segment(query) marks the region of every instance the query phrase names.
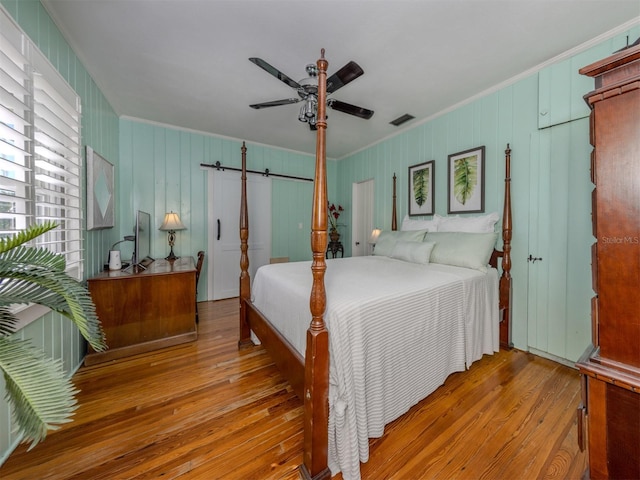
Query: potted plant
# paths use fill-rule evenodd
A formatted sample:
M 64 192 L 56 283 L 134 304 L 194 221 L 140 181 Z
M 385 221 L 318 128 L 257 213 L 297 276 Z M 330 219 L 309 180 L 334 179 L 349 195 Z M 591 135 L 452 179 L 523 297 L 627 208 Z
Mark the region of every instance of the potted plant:
M 77 406 L 75 396 L 76 391 L 70 379 L 66 377 L 62 363 L 48 358 L 45 353 L 33 346 L 29 340 L 21 340 L 12 336 L 17 326 L 17 319 L 10 305 L 33 303 L 43 305 L 65 316 L 75 323 L 84 337 L 97 352 L 106 348 L 104 335 L 89 292 L 82 284 L 65 273 L 66 263 L 63 256 L 42 248 L 29 247 L 24 244 L 56 227 L 55 223 L 48 222 L 41 225 L 35 225 L 9 238 L 0 239 L 0 370 L 4 376 L 8 401 L 12 408 L 18 431 L 24 441 L 32 441 L 31 448 L 46 437 L 47 430 L 56 428 L 57 424 L 68 422 Z
M 344 209 L 341 205 L 337 205 L 337 206 L 333 203 L 331 203 L 328 208 L 328 214 L 330 225 L 330 230 L 329 235 L 332 242 L 339 242 L 340 235 L 337 229 L 338 223 L 337 223 L 340 216 Z

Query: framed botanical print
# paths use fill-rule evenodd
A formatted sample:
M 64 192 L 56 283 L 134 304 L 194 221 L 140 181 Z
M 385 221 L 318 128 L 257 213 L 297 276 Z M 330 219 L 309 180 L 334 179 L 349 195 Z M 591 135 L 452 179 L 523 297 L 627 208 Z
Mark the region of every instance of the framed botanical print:
M 484 212 L 484 169 L 485 147 L 481 146 L 468 150 L 453 154 L 448 156 L 448 213 L 477 213 Z
M 424 215 L 434 215 L 434 210 L 435 160 L 430 161 L 408 167 L 408 214 L 411 216 Z

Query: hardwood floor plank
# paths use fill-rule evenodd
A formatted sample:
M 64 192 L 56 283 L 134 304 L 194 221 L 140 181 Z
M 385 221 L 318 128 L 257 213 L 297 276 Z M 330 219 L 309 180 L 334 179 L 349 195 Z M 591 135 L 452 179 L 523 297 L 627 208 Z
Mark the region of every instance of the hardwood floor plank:
M 21 444 L 0 468 L 0 479 L 86 480 L 147 479 L 213 480 L 218 479 L 295 480 L 302 460 L 303 406 L 260 346 L 238 351 L 238 300 L 199 303 L 199 337 L 196 343 L 172 347 L 138 356 L 81 368 L 74 377 L 80 405 L 73 422 L 48 435 L 47 440 L 29 452 Z M 577 450 L 575 410 L 579 401 L 579 377 L 575 370 L 516 350 L 483 357 L 467 371 L 451 375 L 439 389 L 387 426 L 383 437 L 370 440 L 370 461 L 362 465 L 362 479 L 501 479 L 506 478 L 579 479 L 586 468 L 586 455 Z

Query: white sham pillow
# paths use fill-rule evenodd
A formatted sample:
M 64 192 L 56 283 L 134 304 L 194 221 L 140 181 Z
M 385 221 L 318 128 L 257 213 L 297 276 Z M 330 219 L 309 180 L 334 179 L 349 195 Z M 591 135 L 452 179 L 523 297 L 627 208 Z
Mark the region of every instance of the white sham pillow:
M 497 233 L 444 232 L 430 232 L 425 235 L 424 242 L 435 242 L 436 244 L 431 253 L 430 262 L 435 263 L 457 266 L 478 270 L 483 272 L 487 272 L 487 267 L 498 237 Z
M 377 240 L 374 249 L 373 255 L 386 256 L 391 256 L 396 243 L 399 241 L 409 241 L 422 242 L 427 231 L 425 230 L 417 230 L 415 231 L 382 231 Z
M 401 227 L 401 231 L 412 231 L 419 230 L 438 231 L 438 222 L 437 215 L 431 220 L 417 219 L 413 219 L 406 215 L 405 214 Z
M 392 258 L 402 260 L 408 262 L 420 264 L 428 264 L 430 260 L 430 256 L 435 243 L 431 242 L 403 241 L 397 241 L 390 256 Z
M 491 233 L 495 231 L 495 225 L 500 217 L 497 211 L 486 215 L 470 217 L 462 217 L 458 216 L 442 217 L 436 214 L 435 217 L 438 223 L 438 232 L 457 232 L 480 233 Z

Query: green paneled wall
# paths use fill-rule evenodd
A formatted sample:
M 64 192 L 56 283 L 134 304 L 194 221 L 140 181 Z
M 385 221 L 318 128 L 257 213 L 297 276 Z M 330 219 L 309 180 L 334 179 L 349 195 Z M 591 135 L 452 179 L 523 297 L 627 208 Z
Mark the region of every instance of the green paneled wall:
M 375 182 L 375 204 L 374 224 L 388 230 L 391 224 L 392 178 L 395 171 L 397 178 L 397 202 L 399 227 L 407 211 L 408 195 L 408 166 L 435 159 L 435 212 L 441 215 L 447 215 L 447 155 L 482 145 L 486 146 L 485 195 L 485 212 L 501 212 L 504 193 L 504 151 L 508 142 L 512 147 L 512 176 L 513 208 L 516 213 L 514 229 L 512 254 L 514 259 L 527 257 L 527 232 L 526 228 L 529 202 L 528 167 L 532 160 L 529 155 L 530 133 L 537 128 L 537 77 L 533 75 L 528 78 L 406 132 L 338 162 L 339 191 L 345 193 L 340 200 L 350 208 L 351 184 L 372 177 Z M 526 263 L 513 261 L 513 278 L 522 279 L 527 277 Z M 526 302 L 516 297 L 514 301 L 514 313 L 520 318 L 526 318 Z M 514 325 L 514 338 L 526 341 L 526 322 Z M 345 240 L 346 249 L 350 253 L 350 232 Z M 521 290 L 526 285 L 526 281 L 519 285 Z
M 195 255 L 198 250 L 207 250 L 208 238 L 207 168 L 200 164 L 214 164 L 219 161 L 222 165 L 239 168 L 241 164 L 241 147 L 242 141 L 199 132 L 188 131 L 169 126 L 154 124 L 134 119 L 120 119 L 120 140 L 119 189 L 121 193 L 119 211 L 121 235 L 129 234 L 134 224 L 134 212 L 139 209 L 149 212 L 156 229 L 160 226 L 165 213 L 171 210 L 178 212 L 187 230 L 177 232 L 175 251 L 177 255 Z M 288 256 L 291 261 L 310 259 L 310 237 L 312 182 L 280 179 L 274 176 L 272 194 L 272 257 Z M 313 179 L 316 164 L 314 156 L 247 142 L 247 169 L 263 171 Z M 164 257 L 169 253 L 166 233 L 156 230 L 152 237 L 152 257 Z M 200 300 L 206 300 L 208 270 L 211 260 L 209 255 L 205 261 L 198 291 Z M 328 179 L 336 178 L 336 161 L 328 161 Z M 122 251 L 125 258 L 131 255 L 132 245 L 123 244 Z M 336 191 L 335 181 L 330 181 L 329 195 Z
M 354 154 L 338 162 L 338 201 L 350 211 L 352 183 L 374 178 L 375 184 L 375 204 L 374 225 L 389 229 L 391 224 L 392 178 L 394 171 L 398 178 L 397 196 L 399 224 L 407 212 L 408 166 L 431 160 L 436 160 L 435 211 L 441 215 L 447 215 L 447 155 L 482 145 L 486 145 L 485 212 L 502 211 L 505 145 L 510 142 L 512 150 L 512 189 L 514 224 L 512 246 L 514 287 L 512 335 L 515 346 L 524 349 L 531 347 L 559 358 L 576 360 L 590 339 L 589 299 L 593 294 L 587 281 L 591 258 L 586 244 L 590 243 L 590 202 L 581 197 L 592 188 L 589 173 L 588 121 L 584 120 L 589 111 L 582 98 L 593 86 L 593 80 L 577 74 L 579 68 L 607 56 L 640 36 L 640 26 L 632 29 L 502 89 Z M 537 214 L 538 204 L 532 202 L 531 166 L 537 166 L 543 161 L 554 168 L 546 171 L 546 177 L 535 181 L 535 199 L 548 198 L 550 211 L 565 202 L 565 216 L 554 216 L 547 228 L 555 235 L 540 236 L 530 228 L 531 212 Z M 554 244 L 555 256 L 549 260 L 563 263 L 562 268 L 552 269 L 546 274 L 533 270 L 527 261 L 532 237 L 548 243 L 558 236 L 564 243 L 564 257 L 558 259 L 558 247 Z M 539 129 L 569 123 L 569 136 L 557 131 L 543 156 L 532 144 L 539 141 Z M 530 306 L 538 303 L 529 301 L 530 275 L 547 289 L 543 295 L 544 314 L 529 311 Z M 351 235 L 347 227 L 344 240 L 347 255 L 351 249 Z M 579 201 L 570 203 L 567 192 Z M 554 289 L 563 292 L 562 297 L 552 294 Z M 534 171 L 545 174 L 543 165 Z
M 82 145 L 89 145 L 114 164 L 118 164 L 119 151 L 118 138 L 118 119 L 113 110 L 97 86 L 38 0 L 0 0 L 0 3 L 43 52 L 66 80 L 80 96 L 82 101 Z M 75 326 L 67 319 L 57 314 L 50 313 L 26 326 L 16 334 L 25 339 L 29 338 L 51 356 L 62 360 L 66 371 L 71 374 L 78 368 L 84 356 L 84 342 Z M 85 277 L 89 277 L 99 270 L 106 259 L 106 254 L 110 246 L 118 238 L 115 229 L 86 232 L 84 239 L 85 257 Z M 18 441 L 17 436 L 12 433 L 10 409 L 6 401 L 4 380 L 0 377 L 0 465 L 13 449 Z M 116 200 L 119 195 L 116 187 Z

